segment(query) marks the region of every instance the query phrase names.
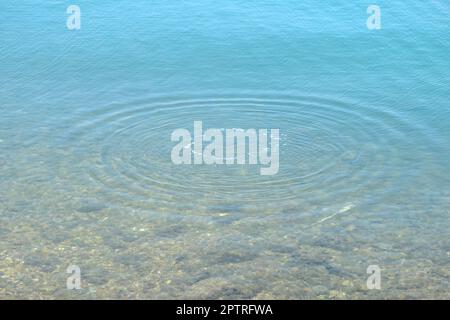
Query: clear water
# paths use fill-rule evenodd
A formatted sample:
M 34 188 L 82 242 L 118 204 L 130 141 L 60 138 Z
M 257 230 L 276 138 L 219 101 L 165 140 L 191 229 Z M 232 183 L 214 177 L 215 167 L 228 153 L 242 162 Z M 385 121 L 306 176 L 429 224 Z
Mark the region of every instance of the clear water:
M 2 1 L 0 10 L 0 298 L 82 298 L 91 299 L 124 298 L 147 299 L 191 298 L 282 299 L 450 298 L 450 176 L 447 170 L 450 156 L 450 7 L 447 1 L 377 1 L 382 11 L 382 30 L 370 31 L 366 26 L 368 1 L 163 1 L 76 1 L 81 9 L 81 30 L 71 31 L 66 28 L 68 1 Z M 261 176 L 253 166 L 174 166 L 170 160 L 170 133 L 177 128 L 192 129 L 194 120 L 202 120 L 206 128 L 280 128 L 280 172 L 274 176 Z M 66 269 L 70 264 L 81 267 L 82 290 L 66 290 Z M 367 290 L 368 265 L 381 266 L 381 290 Z

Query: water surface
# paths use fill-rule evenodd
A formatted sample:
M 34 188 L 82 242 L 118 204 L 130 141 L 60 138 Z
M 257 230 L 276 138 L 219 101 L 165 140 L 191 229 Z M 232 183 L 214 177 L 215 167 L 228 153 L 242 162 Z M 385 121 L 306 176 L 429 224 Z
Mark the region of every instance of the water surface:
M 366 27 L 368 1 L 245 1 L 120 1 L 78 1 L 82 14 L 81 30 L 66 29 L 67 1 L 3 1 L 0 8 L 0 298 L 164 299 L 177 298 L 288 299 L 449 298 L 450 176 L 447 172 L 450 153 L 450 37 L 450 8 L 445 1 L 377 1 L 382 11 L 382 30 L 372 31 Z M 192 127 L 194 122 L 201 120 L 205 128 L 280 128 L 280 171 L 274 176 L 259 176 L 259 166 L 175 166 L 170 160 L 172 130 Z M 82 290 L 66 290 L 66 267 L 78 264 L 82 274 Z M 367 290 L 367 266 L 378 265 L 382 270 L 382 290 Z

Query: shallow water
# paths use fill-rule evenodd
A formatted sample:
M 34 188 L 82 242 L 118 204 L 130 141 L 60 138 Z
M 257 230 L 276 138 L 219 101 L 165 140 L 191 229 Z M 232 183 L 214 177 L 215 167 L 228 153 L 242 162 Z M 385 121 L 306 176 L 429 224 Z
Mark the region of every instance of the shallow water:
M 165 299 L 173 298 L 296 299 L 427 298 L 449 299 L 450 270 L 450 176 L 447 172 L 450 153 L 450 37 L 450 7 L 443 1 L 418 2 L 378 1 L 382 11 L 382 30 L 367 30 L 367 1 L 285 1 L 281 3 L 270 1 L 178 1 L 174 4 L 161 1 L 110 1 L 100 4 L 80 0 L 82 29 L 66 30 L 66 1 L 47 1 L 43 4 L 5 0 L 0 5 L 0 260 L 0 298 Z M 258 166 L 175 166 L 171 161 L 171 132 L 181 127 L 192 131 L 194 121 L 203 121 L 204 128 L 280 128 L 280 167 L 277 175 L 261 177 Z M 67 266 L 80 266 L 82 290 L 66 290 Z M 367 290 L 368 265 L 381 267 L 381 290 Z

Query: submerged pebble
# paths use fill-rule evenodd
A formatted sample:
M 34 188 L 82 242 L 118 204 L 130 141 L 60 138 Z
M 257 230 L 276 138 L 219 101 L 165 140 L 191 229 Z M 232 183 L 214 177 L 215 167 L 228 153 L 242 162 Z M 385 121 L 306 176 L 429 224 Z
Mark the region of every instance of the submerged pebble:
M 34 267 L 44 272 L 50 272 L 54 271 L 59 264 L 60 263 L 59 259 L 54 256 L 47 256 L 46 254 L 40 253 L 34 253 L 27 255 L 24 259 L 24 263 L 30 267 Z
M 78 212 L 83 213 L 88 213 L 97 212 L 107 208 L 107 206 L 103 204 L 99 203 L 86 203 L 76 209 Z
M 10 231 L 8 229 L 1 227 L 0 228 L 0 236 L 4 236 L 8 234 Z
M 227 213 L 238 212 L 242 210 L 242 206 L 241 205 L 233 204 L 220 204 L 218 205 L 208 206 L 207 209 L 208 212 L 215 213 Z
M 98 285 L 103 285 L 107 283 L 110 279 L 111 277 L 110 273 L 107 269 L 100 267 L 90 267 L 86 268 L 82 268 L 82 276 L 89 284 Z

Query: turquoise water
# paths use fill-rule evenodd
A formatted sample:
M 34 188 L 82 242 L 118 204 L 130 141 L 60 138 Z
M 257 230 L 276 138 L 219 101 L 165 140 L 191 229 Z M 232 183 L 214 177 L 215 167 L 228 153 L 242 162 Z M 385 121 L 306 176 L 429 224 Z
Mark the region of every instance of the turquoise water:
M 317 299 L 450 298 L 450 176 L 447 169 L 450 156 L 450 5 L 445 1 L 377 1 L 382 13 L 381 30 L 369 30 L 366 26 L 368 1 L 192 1 L 76 1 L 81 10 L 81 30 L 66 29 L 67 8 L 72 2 L 52 0 L 43 2 L 2 0 L 0 8 L 0 298 L 165 299 L 177 298 L 292 299 Z M 206 128 L 280 128 L 280 167 L 277 175 L 262 177 L 254 166 L 175 166 L 171 161 L 171 131 L 180 128 L 192 129 L 194 121 L 201 120 Z M 72 264 L 81 268 L 81 290 L 66 290 L 67 269 Z M 367 290 L 368 265 L 381 267 L 381 290 Z

